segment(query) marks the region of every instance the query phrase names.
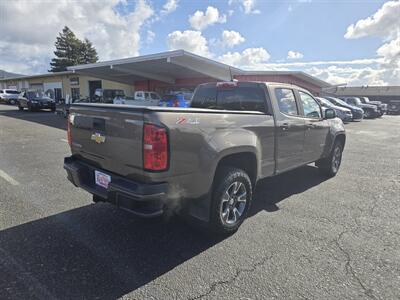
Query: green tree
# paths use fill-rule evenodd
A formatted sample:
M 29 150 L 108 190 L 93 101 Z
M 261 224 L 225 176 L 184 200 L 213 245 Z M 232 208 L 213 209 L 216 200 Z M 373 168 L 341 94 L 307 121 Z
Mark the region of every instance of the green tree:
M 86 38 L 85 38 L 83 42 L 81 44 L 81 48 L 79 60 L 79 64 L 85 64 L 94 63 L 98 61 L 98 57 L 96 49 L 95 49 L 90 41 Z
M 65 26 L 62 31 L 57 38 L 55 43 L 56 51 L 54 51 L 55 56 L 50 63 L 51 69 L 48 71 L 53 72 L 58 72 L 65 71 L 67 67 L 79 64 L 93 63 L 98 61 L 97 51 L 96 50 L 88 39 L 86 39 L 83 41 L 79 40 L 71 30 L 66 26 Z

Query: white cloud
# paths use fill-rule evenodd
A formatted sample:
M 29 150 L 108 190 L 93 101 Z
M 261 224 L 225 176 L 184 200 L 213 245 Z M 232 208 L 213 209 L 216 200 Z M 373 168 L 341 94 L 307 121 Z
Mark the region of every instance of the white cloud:
M 138 55 L 141 41 L 140 32 L 143 25 L 154 13 L 152 8 L 146 0 L 137 0 L 133 11 L 121 14 L 114 9 L 117 4 L 127 6 L 126 2 L 117 0 L 97 1 L 93 0 L 83 1 L 65 0 L 67 1 L 54 1 L 50 3 L 46 1 L 0 1 L 1 20 L 0 41 L 0 64 L 1 68 L 7 68 L 8 71 L 21 72 L 28 74 L 32 73 L 45 72 L 49 67 L 49 60 L 53 57 L 54 43 L 58 34 L 65 25 L 71 28 L 80 39 L 86 37 L 93 42 L 101 60 L 133 56 Z M 39 12 L 43 17 L 32 17 Z
M 288 50 L 287 59 L 300 59 L 304 57 L 304 55 L 302 53 L 290 50 L 289 52 Z
M 147 44 L 151 44 L 154 40 L 156 34 L 151 30 L 147 30 L 147 34 L 146 41 Z
M 243 68 L 248 69 L 256 68 L 266 63 L 270 59 L 270 54 L 265 49 L 260 47 L 261 48 L 246 48 L 242 53 L 236 52 L 229 52 L 219 57 L 219 60 L 229 65 Z
M 242 3 L 245 14 L 259 14 L 261 13 L 260 10 L 256 9 L 255 10 L 256 0 L 242 0 Z
M 358 20 L 355 24 L 352 24 L 348 27 L 344 37 L 348 39 L 354 39 L 371 36 L 380 37 L 385 43 L 377 49 L 376 53 L 377 53 L 379 64 L 375 69 L 370 69 L 366 68 L 364 73 L 359 73 L 365 75 L 364 81 L 365 80 L 375 85 L 377 81 L 383 84 L 400 84 L 400 1 L 388 1 L 371 16 L 365 19 Z
M 352 39 L 364 37 L 369 36 L 376 36 L 385 38 L 392 39 L 400 35 L 400 1 L 390 1 L 385 3 L 384 3 L 382 7 L 373 15 L 365 19 L 362 19 L 356 22 L 356 24 L 351 24 L 347 29 L 347 33 L 343 36 L 348 39 Z
M 163 9 L 161 11 L 161 15 L 163 15 L 164 16 L 173 12 L 177 9 L 179 1 L 180 0 L 167 0 L 165 4 L 163 5 Z
M 170 50 L 183 49 L 203 56 L 210 57 L 212 56 L 208 48 L 208 44 L 206 39 L 200 31 L 187 30 L 182 32 L 180 31 L 175 31 L 167 35 L 167 45 Z
M 232 5 L 235 3 L 240 3 L 241 7 L 245 14 L 260 14 L 261 12 L 260 10 L 255 8 L 257 0 L 229 0 L 228 3 L 228 5 Z
M 189 16 L 189 22 L 192 28 L 193 28 L 197 30 L 202 30 L 210 25 L 217 23 L 226 23 L 226 15 L 220 15 L 220 14 L 217 8 L 210 6 L 208 6 L 205 12 L 198 10 L 193 14 L 194 15 Z
M 245 41 L 245 38 L 238 32 L 233 30 L 229 31 L 230 30 L 225 30 L 222 32 L 221 39 L 221 43 L 223 46 L 231 48 Z

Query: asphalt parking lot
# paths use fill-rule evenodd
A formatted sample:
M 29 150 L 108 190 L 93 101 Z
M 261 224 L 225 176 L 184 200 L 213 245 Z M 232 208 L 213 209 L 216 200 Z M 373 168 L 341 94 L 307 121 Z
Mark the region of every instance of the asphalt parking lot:
M 400 299 L 400 115 L 347 124 L 347 141 L 342 166 L 337 177 L 327 180 L 320 177 L 315 167 L 308 166 L 272 179 L 263 180 L 257 187 L 255 203 L 250 216 L 235 235 L 224 239 L 207 237 L 192 229 L 177 218 L 150 220 L 139 219 L 108 204 L 92 204 L 90 195 L 68 183 L 62 163 L 70 151 L 66 142 L 65 120 L 49 112 L 19 112 L 16 107 L 0 105 L 0 299 L 195 299 Z

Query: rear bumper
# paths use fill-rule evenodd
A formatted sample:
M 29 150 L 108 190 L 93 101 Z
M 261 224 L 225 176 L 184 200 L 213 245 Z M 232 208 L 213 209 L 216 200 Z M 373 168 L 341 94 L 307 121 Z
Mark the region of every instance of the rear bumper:
M 164 183 L 148 184 L 136 182 L 95 167 L 72 156 L 64 158 L 64 168 L 67 172 L 68 178 L 75 186 L 80 187 L 92 194 L 101 198 L 103 202 L 108 202 L 142 217 L 155 217 L 163 214 L 168 185 Z M 94 175 L 95 170 L 106 173 L 112 177 L 107 189 L 96 185 Z

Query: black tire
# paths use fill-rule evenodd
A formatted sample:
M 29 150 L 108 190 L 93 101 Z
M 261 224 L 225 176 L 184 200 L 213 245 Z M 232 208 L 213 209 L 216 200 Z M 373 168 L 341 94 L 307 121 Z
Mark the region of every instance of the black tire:
M 56 110 L 56 108 L 51 108 L 51 112 L 55 112 Z
M 372 118 L 372 115 L 370 110 L 368 109 L 367 108 L 364 112 L 364 118 L 368 118 L 366 119 L 371 118 Z
M 24 109 L 23 107 L 18 105 L 18 109 L 21 111 L 25 110 Z
M 331 152 L 328 157 L 325 158 L 316 163 L 317 167 L 318 167 L 321 174 L 328 177 L 334 177 L 338 173 L 341 163 L 342 158 L 343 146 L 342 142 L 336 140 L 332 148 Z
M 217 172 L 212 194 L 209 229 L 215 233 L 225 235 L 231 234 L 238 230 L 238 229 L 246 217 L 252 201 L 252 183 L 247 173 L 241 169 L 230 167 L 220 167 Z M 226 194 L 232 191 L 232 197 L 228 197 L 230 200 L 226 200 Z M 223 212 L 227 210 L 226 218 L 223 218 Z M 228 223 L 230 219 L 236 219 L 232 223 Z M 237 186 L 236 194 L 234 192 Z

